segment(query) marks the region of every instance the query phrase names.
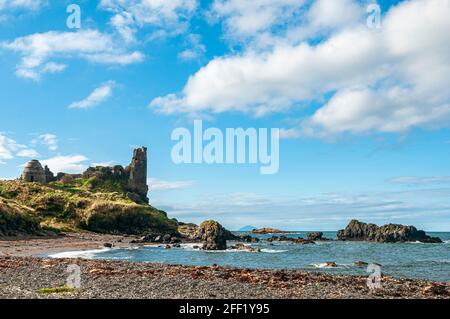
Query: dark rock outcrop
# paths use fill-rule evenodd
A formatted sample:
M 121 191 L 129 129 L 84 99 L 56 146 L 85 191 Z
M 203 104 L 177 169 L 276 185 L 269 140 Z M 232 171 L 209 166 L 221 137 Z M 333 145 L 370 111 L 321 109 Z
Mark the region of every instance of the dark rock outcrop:
M 217 222 L 210 220 L 209 221 L 205 221 L 199 226 L 198 231 L 198 235 L 203 242 L 203 250 L 225 250 L 227 246 L 226 245 L 226 241 L 229 235 L 229 231 L 228 231 Z
M 374 224 L 369 224 L 361 222 L 357 220 L 352 220 L 347 226 L 346 228 L 337 232 L 337 238 L 340 240 L 367 241 L 384 242 L 411 242 L 418 241 L 426 243 L 441 243 L 442 241 L 440 238 L 427 236 L 424 231 L 418 230 L 413 226 L 408 226 L 396 224 L 388 224 L 380 227 Z
M 294 242 L 292 243 L 304 245 L 307 244 L 315 244 L 314 240 L 308 239 L 299 238 L 292 241 Z
M 322 240 L 323 232 L 311 232 L 307 233 L 307 239 L 310 240 L 314 240 L 312 241 L 318 240 L 316 241 Z

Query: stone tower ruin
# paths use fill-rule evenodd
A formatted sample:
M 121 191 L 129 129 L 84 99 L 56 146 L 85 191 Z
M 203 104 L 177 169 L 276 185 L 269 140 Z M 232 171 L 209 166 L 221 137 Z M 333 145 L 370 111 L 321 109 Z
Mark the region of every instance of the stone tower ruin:
M 133 156 L 131 163 L 127 168 L 129 174 L 128 185 L 129 189 L 136 193 L 144 200 L 148 203 L 148 199 L 147 195 L 148 191 L 147 178 L 147 147 L 142 147 L 140 148 L 134 149 Z
M 41 164 L 38 160 L 31 160 L 31 161 L 27 163 L 25 167 L 21 176 L 21 179 L 28 182 L 46 183 L 45 173 L 43 168 Z

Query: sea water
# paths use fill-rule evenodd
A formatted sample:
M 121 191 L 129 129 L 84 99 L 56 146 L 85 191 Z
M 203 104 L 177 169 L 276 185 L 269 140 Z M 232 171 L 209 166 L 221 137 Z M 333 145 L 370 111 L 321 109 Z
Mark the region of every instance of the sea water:
M 386 243 L 325 241 L 314 244 L 301 245 L 288 242 L 272 242 L 262 241 L 258 243 L 245 244 L 255 248 L 260 248 L 262 252 L 249 252 L 232 250 L 220 251 L 205 251 L 193 248 L 197 244 L 181 244 L 180 248 L 165 249 L 163 245 L 151 245 L 122 248 L 103 249 L 86 251 L 67 252 L 49 255 L 56 258 L 77 257 L 95 259 L 120 260 L 190 265 L 214 265 L 248 268 L 283 269 L 296 269 L 341 274 L 362 275 L 367 276 L 366 267 L 358 267 L 352 264 L 357 261 L 380 264 L 382 273 L 396 277 L 426 279 L 446 282 L 450 282 L 450 232 L 428 232 L 430 236 L 439 237 L 445 242 L 441 244 L 426 244 L 417 242 L 405 243 Z M 306 237 L 306 232 L 283 234 L 290 237 Z M 324 237 L 336 239 L 336 232 L 324 232 Z M 326 262 L 335 262 L 338 267 L 334 268 L 326 267 Z M 271 237 L 271 235 L 252 235 L 261 239 Z M 236 234 L 250 234 L 243 232 L 236 232 Z M 235 244 L 229 241 L 229 245 Z

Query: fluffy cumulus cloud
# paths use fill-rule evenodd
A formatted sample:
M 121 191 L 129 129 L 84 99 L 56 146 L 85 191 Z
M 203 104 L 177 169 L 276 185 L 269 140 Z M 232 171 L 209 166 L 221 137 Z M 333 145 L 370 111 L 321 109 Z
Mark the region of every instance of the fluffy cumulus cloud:
M 88 165 L 86 165 L 88 158 L 83 155 L 70 155 L 64 156 L 60 155 L 55 157 L 40 161 L 43 165 L 47 165 L 54 173 L 62 172 L 69 173 L 80 173 L 87 169 Z
M 113 65 L 125 65 L 140 62 L 144 59 L 144 55 L 139 51 L 129 52 L 117 45 L 117 44 L 112 36 L 98 31 L 89 29 L 75 32 L 67 32 L 51 31 L 44 33 L 37 33 L 17 38 L 13 41 L 0 43 L 3 48 L 18 52 L 21 56 L 21 60 L 16 69 L 16 74 L 21 77 L 37 80 L 45 73 L 52 73 L 64 71 L 66 65 L 58 61 L 77 57 L 95 63 Z
M 135 41 L 135 35 L 139 28 L 148 27 L 153 31 L 152 36 L 157 37 L 174 34 L 178 34 L 186 30 L 189 24 L 189 19 L 194 13 L 197 7 L 197 0 L 173 0 L 169 1 L 163 0 L 100 0 L 99 8 L 113 13 L 110 23 L 127 42 Z
M 75 102 L 69 105 L 69 108 L 75 108 L 84 109 L 93 107 L 105 101 L 112 96 L 114 87 L 116 83 L 112 81 L 108 81 L 95 89 L 91 94 L 84 99 L 80 101 Z
M 58 149 L 58 139 L 56 135 L 50 133 L 46 133 L 38 136 L 32 140 L 32 144 L 41 144 L 47 146 L 49 150 L 54 151 Z
M 308 135 L 320 136 L 333 135 L 345 132 L 361 133 L 366 132 L 400 132 L 415 127 L 431 127 L 448 125 L 450 117 L 450 49 L 447 38 L 450 27 L 446 0 L 417 0 L 404 2 L 392 8 L 383 16 L 381 29 L 369 29 L 365 23 L 364 9 L 355 0 L 319 1 L 309 7 L 305 14 L 307 23 L 294 26 L 286 30 L 282 41 L 276 41 L 267 50 L 250 44 L 242 53 L 215 58 L 190 77 L 181 92 L 155 98 L 149 106 L 163 113 L 219 113 L 229 111 L 237 111 L 259 115 L 284 111 L 316 101 L 324 104 L 298 127 L 285 130 L 283 134 L 289 137 Z M 226 5 L 234 1 L 218 1 L 216 12 L 225 12 Z M 322 34 L 320 42 L 308 41 L 312 34 Z M 349 5 L 348 18 L 341 10 Z M 272 27 L 271 19 L 267 19 L 265 29 Z
M 38 157 L 39 155 L 35 150 L 30 148 L 25 145 L 17 143 L 15 140 L 9 137 L 5 133 L 0 132 L 0 163 L 5 163 L 5 160 L 11 160 L 16 157 L 26 157 L 30 158 L 34 157 Z

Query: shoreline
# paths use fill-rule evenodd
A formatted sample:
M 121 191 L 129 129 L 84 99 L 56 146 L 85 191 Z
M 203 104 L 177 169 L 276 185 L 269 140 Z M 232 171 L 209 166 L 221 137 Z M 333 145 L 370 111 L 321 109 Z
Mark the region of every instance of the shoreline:
M 107 235 L 90 233 L 70 233 L 63 236 L 44 238 L 28 238 L 0 240 L 0 298 L 195 298 L 309 298 L 313 299 L 334 298 L 450 298 L 450 283 L 440 283 L 427 280 L 400 278 L 382 275 L 382 289 L 371 290 L 367 286 L 367 277 L 298 270 L 255 269 L 217 266 L 192 266 L 142 262 L 85 259 L 77 258 L 57 258 L 35 257 L 40 255 L 81 250 L 89 250 L 103 248 L 105 243 L 111 243 L 120 248 L 130 247 L 137 238 L 136 236 Z M 53 288 L 63 286 L 68 275 L 67 266 L 71 264 L 75 264 L 81 267 L 81 288 L 73 292 L 42 294 L 37 291 L 43 288 Z

